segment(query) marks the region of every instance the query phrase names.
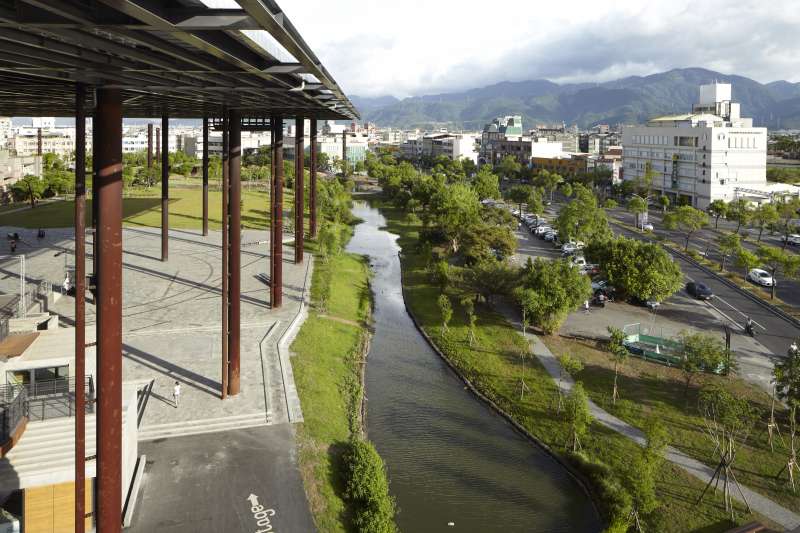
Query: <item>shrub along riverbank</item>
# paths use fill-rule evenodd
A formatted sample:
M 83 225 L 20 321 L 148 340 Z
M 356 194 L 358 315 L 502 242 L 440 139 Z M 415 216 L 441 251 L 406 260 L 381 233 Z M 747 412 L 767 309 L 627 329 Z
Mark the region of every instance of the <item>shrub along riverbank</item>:
M 527 357 L 523 360 L 520 354 L 529 353 L 524 338 L 489 305 L 477 304 L 473 318 L 458 287 L 450 286 L 445 289 L 453 313 L 445 329 L 439 299 L 441 286 L 435 282 L 428 267 L 431 250 L 418 247 L 422 223 L 415 217 L 408 217 L 405 211 L 386 204 L 379 206 L 387 221 L 389 231 L 400 236 L 398 242 L 402 249 L 403 281 L 407 305 L 421 326 L 458 370 L 486 396 L 523 426 L 543 444 L 580 469 L 590 481 L 595 498 L 606 520 L 614 524 L 608 530 L 625 531 L 631 503 L 624 483 L 630 478 L 632 459 L 641 455 L 640 448 L 630 440 L 598 424 L 592 423 L 578 453 L 566 452 L 566 445 L 570 439 L 570 427 L 563 414 L 555 413 L 556 388 L 554 382 L 535 358 Z M 655 473 L 657 508 L 642 519 L 646 531 L 681 532 L 699 530 L 710 532 L 725 531 L 734 525 L 727 517 L 721 499 L 707 496 L 699 505 L 695 503 L 703 488 L 702 483 L 668 462 L 662 462 Z M 522 378 L 527 386 L 523 397 L 520 393 Z M 745 515 L 740 508 L 737 515 Z
M 317 529 L 321 532 L 351 532 L 393 533 L 396 529 L 394 522 L 395 507 L 389 492 L 385 467 L 375 448 L 364 438 L 361 415 L 361 407 L 363 396 L 362 371 L 369 345 L 368 323 L 370 314 L 369 270 L 366 258 L 340 251 L 352 235 L 352 225 L 328 223 L 310 247 L 317 251 L 311 289 L 312 305 L 308 316 L 292 346 L 294 375 L 305 421 L 297 427 L 299 462 L 307 495 Z

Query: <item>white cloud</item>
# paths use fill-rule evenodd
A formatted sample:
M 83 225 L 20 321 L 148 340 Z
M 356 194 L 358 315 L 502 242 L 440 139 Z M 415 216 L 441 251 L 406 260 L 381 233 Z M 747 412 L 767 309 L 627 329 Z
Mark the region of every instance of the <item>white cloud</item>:
M 594 0 L 563 0 L 556 2 L 509 0 L 404 0 L 282 0 L 281 7 L 346 93 L 368 96 L 391 94 L 399 97 L 474 87 L 498 82 L 545 78 L 557 81 L 601 81 L 629 75 L 643 75 L 678 67 L 703 67 L 747 76 L 763 82 L 781 79 L 800 81 L 800 41 L 796 37 L 800 16 L 794 0 L 741 0 L 735 3 L 722 0 L 650 0 L 621 0 L 605 4 Z

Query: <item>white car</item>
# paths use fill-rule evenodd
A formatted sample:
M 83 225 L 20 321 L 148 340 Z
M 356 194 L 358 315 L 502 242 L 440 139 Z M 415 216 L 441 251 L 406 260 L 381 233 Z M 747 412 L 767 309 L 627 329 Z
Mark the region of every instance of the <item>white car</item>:
M 771 287 L 775 285 L 775 281 L 768 271 L 760 269 L 753 269 L 748 272 L 746 278 L 747 280 L 762 286 L 767 287 Z
M 546 225 L 540 225 L 535 228 L 534 233 L 539 236 L 543 236 L 547 233 L 553 230 L 552 229 L 551 227 Z
M 572 242 L 568 242 L 568 243 L 563 244 L 561 248 L 563 254 L 567 255 L 576 253 L 579 249 L 576 244 L 577 243 Z
M 644 223 L 642 226 L 642 231 L 650 232 L 654 231 L 654 227 L 653 224 L 649 223 Z
M 787 236 L 782 237 L 784 238 L 783 239 L 786 243 L 791 245 L 800 246 L 800 235 L 796 234 L 791 234 Z

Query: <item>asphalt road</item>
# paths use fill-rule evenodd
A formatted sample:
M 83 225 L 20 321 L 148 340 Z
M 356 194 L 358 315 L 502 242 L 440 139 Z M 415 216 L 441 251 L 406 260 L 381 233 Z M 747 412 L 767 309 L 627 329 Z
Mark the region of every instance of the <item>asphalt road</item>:
M 800 337 L 800 329 L 790 322 L 774 314 L 749 298 L 743 291 L 732 288 L 693 264 L 673 254 L 673 258 L 677 262 L 688 279 L 702 282 L 711 288 L 715 296 L 709 304 L 715 307 L 718 312 L 727 318 L 734 328 L 740 330 L 748 315 L 757 323 L 757 340 L 779 358 L 785 356 L 792 341 Z M 655 242 L 650 236 L 615 225 L 611 225 L 615 233 L 641 240 Z M 650 217 L 655 219 L 656 233 L 662 232 L 671 239 L 682 242 L 680 235 L 660 229 L 660 214 L 654 218 L 652 212 Z M 617 217 L 629 224 L 632 224 L 632 215 L 620 209 L 611 211 L 612 219 Z M 519 251 L 524 253 L 524 246 L 534 247 L 539 246 L 554 250 L 551 244 L 532 236 L 532 241 L 540 241 L 540 245 L 524 243 Z M 554 219 L 560 206 L 556 202 L 546 209 L 545 217 L 549 220 Z M 706 249 L 704 245 L 694 247 L 703 253 Z M 713 238 L 708 234 L 710 230 L 705 230 L 703 238 Z M 798 286 L 797 295 L 800 304 L 800 286 Z M 778 284 L 779 291 L 782 285 L 780 278 Z M 712 254 L 709 259 L 715 259 Z
M 718 237 L 724 232 L 736 231 L 736 224 L 728 221 L 720 220 L 719 232 L 714 230 L 712 218 L 712 227 L 697 231 L 690 241 L 690 248 L 704 254 L 712 261 L 721 262 L 721 256 L 717 243 Z M 778 273 L 777 277 L 776 296 L 790 305 L 800 307 L 800 281 L 785 278 Z M 662 214 L 659 212 L 650 211 L 649 216 L 650 222 L 654 224 L 655 234 L 662 234 L 669 239 L 683 246 L 685 242 L 684 236 L 678 232 L 663 229 Z M 748 229 L 742 229 L 740 233 L 747 231 L 751 237 L 743 242 L 743 246 L 754 253 L 759 244 L 755 240 L 758 234 L 758 230 Z M 620 209 L 610 210 L 613 217 L 628 224 L 633 225 L 633 215 Z M 769 235 L 766 231 L 762 236 L 762 243 L 778 247 L 784 246 L 779 236 Z M 785 249 L 791 253 L 797 253 L 797 247 L 789 245 Z M 729 257 L 726 268 L 732 269 L 734 258 Z
M 132 525 L 127 531 L 134 533 L 244 532 L 271 531 L 305 533 L 315 530 L 297 466 L 292 425 L 282 424 L 263 427 L 202 435 L 172 438 L 140 443 L 140 452 L 147 455 L 145 475 Z

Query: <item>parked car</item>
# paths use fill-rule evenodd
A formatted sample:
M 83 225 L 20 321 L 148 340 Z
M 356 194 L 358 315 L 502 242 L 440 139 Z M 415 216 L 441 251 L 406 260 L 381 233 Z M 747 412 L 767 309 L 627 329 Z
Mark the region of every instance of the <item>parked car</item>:
M 564 244 L 563 244 L 561 248 L 563 254 L 566 255 L 570 255 L 575 253 L 579 250 L 574 242 L 569 242 Z
M 686 286 L 687 293 L 695 298 L 703 300 L 708 300 L 713 297 L 713 293 L 711 289 L 706 285 L 700 282 L 689 282 Z
M 554 230 L 549 232 L 544 235 L 544 240 L 548 242 L 552 242 L 557 238 L 558 234 L 557 230 Z
M 646 223 L 642 224 L 642 231 L 649 232 L 650 232 L 654 231 L 654 227 L 652 223 Z
M 790 245 L 800 246 L 800 235 L 796 234 L 791 234 L 783 237 L 783 241 Z
M 776 284 L 774 279 L 769 272 L 762 269 L 755 268 L 749 271 L 746 277 L 747 280 L 762 286 L 767 287 L 771 287 Z
M 535 234 L 538 236 L 543 237 L 547 232 L 552 231 L 553 228 L 549 227 L 551 226 L 544 225 L 540 225 L 535 228 Z
M 660 302 L 653 299 L 643 299 L 636 297 L 631 297 L 630 302 L 635 305 L 646 307 L 653 311 L 660 307 Z

